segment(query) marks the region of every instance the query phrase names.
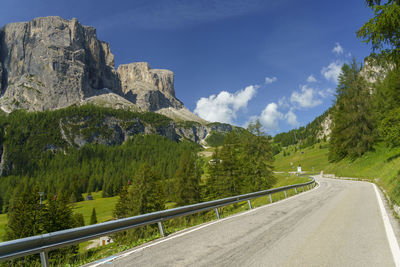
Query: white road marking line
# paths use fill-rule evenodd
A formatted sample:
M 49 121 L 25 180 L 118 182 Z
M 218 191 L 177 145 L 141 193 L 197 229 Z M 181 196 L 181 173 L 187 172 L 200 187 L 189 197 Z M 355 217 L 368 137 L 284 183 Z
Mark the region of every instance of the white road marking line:
M 202 226 L 196 228 L 179 234 L 174 235 L 147 245 L 133 250 L 120 255 L 110 259 L 90 265 L 90 267 L 96 267 L 103 264 L 131 255 L 131 254 L 139 252 L 143 250 L 165 242 L 185 235 L 199 230 L 204 228 L 227 220 L 245 215 L 260 209 L 270 207 L 293 199 L 313 191 L 312 189 L 305 192 L 298 193 L 298 194 L 285 199 L 258 207 L 244 212 L 221 219 L 207 223 Z M 316 191 L 320 186 L 318 182 L 314 188 Z
M 373 184 L 376 194 L 378 203 L 381 211 L 382 217 L 384 224 L 387 237 L 390 247 L 394 261 L 396 267 L 400 267 L 400 249 L 395 235 L 388 216 L 384 207 L 383 202 L 379 193 L 376 185 L 374 184 Z

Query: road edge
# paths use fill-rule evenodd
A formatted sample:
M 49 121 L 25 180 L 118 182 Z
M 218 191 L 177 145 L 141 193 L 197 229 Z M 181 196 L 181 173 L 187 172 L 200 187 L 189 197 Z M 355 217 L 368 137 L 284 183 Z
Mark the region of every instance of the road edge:
M 373 186 L 376 194 L 377 199 L 384 225 L 386 234 L 392 254 L 394 262 L 396 267 L 400 267 L 400 248 L 391 223 L 388 215 L 384 206 L 383 201 L 381 197 L 377 187 L 376 184 L 372 183 Z
M 251 213 L 261 209 L 273 206 L 293 199 L 315 191 L 320 187 L 320 184 L 315 180 L 316 185 L 308 191 L 302 192 L 284 199 L 268 204 L 263 205 L 252 209 L 235 214 L 231 215 L 227 217 L 191 227 L 185 229 L 177 232 L 169 236 L 164 237 L 157 239 L 152 242 L 146 243 L 138 247 L 135 247 L 126 251 L 118 253 L 108 257 L 89 263 L 82 265 L 84 267 L 95 267 L 100 266 L 104 264 L 110 264 L 111 262 L 130 255 L 141 251 L 145 249 L 185 235 L 202 229 L 215 224 Z M 320 175 L 315 175 L 310 177 L 312 178 Z

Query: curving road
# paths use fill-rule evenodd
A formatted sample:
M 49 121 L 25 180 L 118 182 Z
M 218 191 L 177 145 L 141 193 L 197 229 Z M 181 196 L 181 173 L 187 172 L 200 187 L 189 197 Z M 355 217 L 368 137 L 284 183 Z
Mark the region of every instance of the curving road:
M 386 206 L 394 231 L 394 236 L 387 235 L 375 188 L 372 183 L 329 179 L 316 177 L 319 187 L 291 198 L 224 219 L 180 232 L 96 263 L 91 265 L 118 266 L 396 266 L 395 259 L 397 242 L 395 236 L 399 234 L 398 222 L 391 218 L 391 213 Z M 388 244 L 391 239 L 392 247 Z

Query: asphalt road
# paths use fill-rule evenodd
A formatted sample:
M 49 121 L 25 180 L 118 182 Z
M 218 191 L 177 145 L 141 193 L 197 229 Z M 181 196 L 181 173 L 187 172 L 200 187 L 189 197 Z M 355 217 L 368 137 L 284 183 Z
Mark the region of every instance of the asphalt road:
M 367 182 L 345 181 L 316 177 L 319 187 L 291 198 L 225 219 L 186 230 L 123 253 L 110 261 L 103 262 L 104 266 L 291 266 L 396 266 L 385 229 L 374 186 Z M 399 234 L 398 222 L 391 218 L 395 235 Z

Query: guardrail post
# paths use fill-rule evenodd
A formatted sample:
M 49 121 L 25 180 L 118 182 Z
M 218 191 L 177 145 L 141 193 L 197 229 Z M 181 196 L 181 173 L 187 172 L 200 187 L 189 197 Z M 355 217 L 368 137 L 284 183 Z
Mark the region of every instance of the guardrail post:
M 220 219 L 220 217 L 219 213 L 218 208 L 215 208 L 215 212 L 216 212 L 217 219 Z
M 158 222 L 158 224 L 157 222 L 158 226 L 161 236 L 164 237 L 165 235 L 163 227 L 162 222 Z
M 48 267 L 50 266 L 49 264 L 48 255 L 46 251 L 42 251 L 44 252 L 40 252 L 40 257 L 42 266 L 44 267 Z
M 270 193 L 269 195 L 270 203 L 274 202 L 272 201 L 272 197 Z
M 285 198 L 287 198 L 287 193 L 285 189 L 284 192 Z
M 247 200 L 249 207 L 249 209 L 252 209 L 251 201 L 249 200 Z
M 303 187 L 303 192 L 305 192 L 305 187 L 303 185 L 302 189 Z
M 294 188 L 295 194 L 297 194 L 297 188 L 296 187 Z
M 307 186 L 307 190 L 311 189 L 310 188 L 308 184 Z

